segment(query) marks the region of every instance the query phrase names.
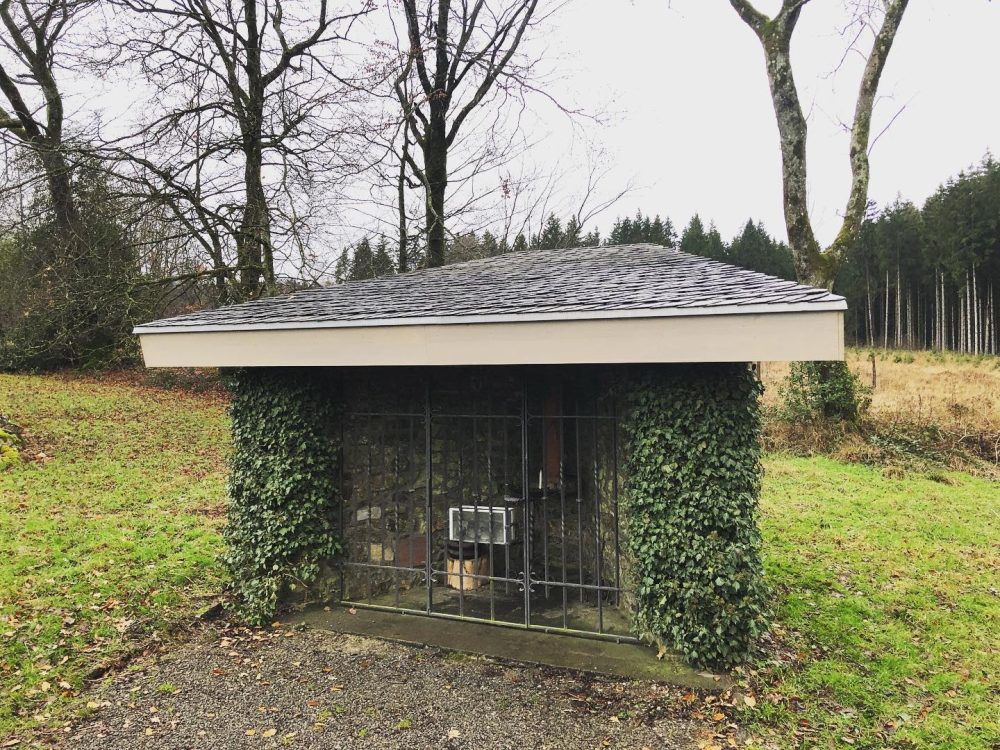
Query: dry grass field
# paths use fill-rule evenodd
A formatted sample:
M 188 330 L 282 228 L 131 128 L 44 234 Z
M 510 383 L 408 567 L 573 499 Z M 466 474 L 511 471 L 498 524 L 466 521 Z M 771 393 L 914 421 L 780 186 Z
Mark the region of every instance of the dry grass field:
M 824 453 L 843 459 L 868 463 L 885 463 L 885 447 L 914 455 L 923 454 L 945 457 L 952 467 L 979 472 L 973 464 L 982 458 L 987 475 L 1000 471 L 1000 358 L 946 353 L 856 349 L 847 351 L 847 361 L 864 386 L 871 388 L 871 407 L 860 431 L 831 438 L 830 434 L 814 435 L 807 426 L 782 424 L 777 420 L 768 421 L 768 435 L 771 449 L 790 449 L 794 452 Z M 780 387 L 789 370 L 789 363 L 762 363 L 761 374 L 765 386 L 764 403 L 773 414 L 781 402 Z
M 873 350 L 852 348 L 848 350 L 847 361 L 866 387 L 872 385 L 872 354 L 875 359 L 875 386 L 872 392 L 872 412 L 879 416 L 899 415 L 917 423 L 932 423 L 945 427 L 967 426 L 984 429 L 1000 429 L 1000 357 L 977 357 L 947 353 Z M 775 405 L 779 399 L 778 386 L 788 373 L 789 363 L 763 363 L 761 374 L 765 387 L 765 403 Z

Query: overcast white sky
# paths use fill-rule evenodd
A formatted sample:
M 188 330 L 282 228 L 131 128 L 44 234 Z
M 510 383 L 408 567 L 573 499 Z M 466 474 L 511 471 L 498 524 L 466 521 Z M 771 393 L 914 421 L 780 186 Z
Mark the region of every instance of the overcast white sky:
M 642 210 L 666 214 L 682 226 L 694 212 L 715 220 L 725 238 L 734 235 L 749 216 L 763 220 L 772 233 L 784 238 L 777 133 L 758 41 L 725 0 L 577 0 L 561 13 L 547 42 L 563 78 L 558 85 L 563 95 L 593 111 L 609 106 L 617 112 L 611 124 L 596 135 L 616 164 L 615 181 L 623 184 L 631 175 L 642 186 L 597 222 L 605 231 L 614 215 Z M 906 107 L 872 152 L 871 198 L 882 204 L 900 195 L 920 203 L 947 178 L 1000 146 L 1000 4 L 981 0 L 912 0 L 885 72 L 873 130 L 877 134 L 901 108 Z M 809 159 L 812 219 L 822 242 L 834 237 L 850 181 L 844 122 L 850 122 L 862 61 L 858 55 L 833 74 L 847 45 L 839 30 L 848 17 L 841 0 L 815 0 L 805 8 L 793 44 L 793 63 L 805 110 L 810 111 Z M 553 153 L 565 139 L 565 124 L 553 116 Z M 766 13 L 776 10 L 781 0 L 759 0 L 756 6 Z
M 771 233 L 784 239 L 777 133 L 759 43 L 725 0 L 571 0 L 531 47 L 543 50 L 544 64 L 558 78 L 547 87 L 562 103 L 610 115 L 604 128 L 580 121 L 576 130 L 601 149 L 614 170 L 602 186 L 610 194 L 631 181 L 639 187 L 586 228 L 598 226 L 606 233 L 615 216 L 642 211 L 670 216 L 680 230 L 695 212 L 716 222 L 725 239 L 734 236 L 748 218 L 764 221 Z M 873 151 L 871 198 L 882 205 L 899 195 L 920 203 L 950 176 L 981 159 L 988 149 L 1000 150 L 1000 3 L 987 0 L 911 0 L 884 75 L 872 133 L 877 133 L 899 114 Z M 794 39 L 793 66 L 810 125 L 809 153 L 811 212 L 820 241 L 829 242 L 836 233 L 849 182 L 846 123 L 850 121 L 863 58 L 854 54 L 837 70 L 848 43 L 840 31 L 849 18 L 844 0 L 813 0 L 805 9 Z M 586 150 L 564 115 L 539 104 L 529 141 L 543 141 L 524 158 L 547 166 L 581 160 Z M 128 113 L 125 120 L 141 116 L 135 81 L 108 80 L 98 94 L 89 78 L 74 88 L 76 104 Z M 777 10 L 781 0 L 757 0 L 757 7 L 769 14 Z M 567 178 L 566 194 L 580 189 Z M 354 238 L 356 226 L 344 235 Z

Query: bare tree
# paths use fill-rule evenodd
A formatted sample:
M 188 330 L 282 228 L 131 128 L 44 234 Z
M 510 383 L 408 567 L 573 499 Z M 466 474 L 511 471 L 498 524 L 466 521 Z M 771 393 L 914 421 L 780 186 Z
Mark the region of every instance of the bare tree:
M 572 169 L 567 169 L 558 163 L 548 170 L 542 170 L 532 164 L 516 179 L 509 179 L 504 187 L 505 191 L 502 220 L 498 232 L 501 242 L 511 247 L 519 234 L 526 239 L 539 236 L 550 216 L 565 218 L 580 237 L 603 214 L 637 189 L 633 178 L 622 184 L 609 184 L 614 173 L 607 165 L 607 158 L 601 149 L 588 147 L 585 157 L 579 159 L 571 158 Z M 565 185 L 576 185 L 575 189 L 567 191 Z
M 539 0 L 402 0 L 407 52 L 395 83 L 395 92 L 402 110 L 404 123 L 419 150 L 420 162 L 408 151 L 404 153 L 406 162 L 425 191 L 424 211 L 428 267 L 444 264 L 446 243 L 446 199 L 450 174 L 449 155 L 463 126 L 474 111 L 488 103 L 498 108 L 506 97 L 517 97 L 532 89 L 531 80 L 532 61 L 517 55 L 526 35 L 544 16 L 537 12 Z
M 133 179 L 145 186 L 155 200 L 170 204 L 176 219 L 196 234 L 213 267 L 206 272 L 228 288 L 231 300 L 275 293 L 281 261 L 295 262 L 299 269 L 309 265 L 308 234 L 321 207 L 311 201 L 339 176 L 358 167 L 338 159 L 342 104 L 360 90 L 344 71 L 343 48 L 356 21 L 373 10 L 370 0 L 335 10 L 326 0 L 315 2 L 241 0 L 113 0 L 125 15 L 124 27 L 118 30 L 117 48 L 140 69 L 153 88 L 159 111 L 141 126 L 138 136 L 115 144 L 117 155 L 138 167 Z
M 871 30 L 874 37 L 860 82 L 851 129 L 849 153 L 852 177 L 850 191 L 840 230 L 833 243 L 824 252 L 815 236 L 808 212 L 806 151 L 807 121 L 802 109 L 791 65 L 790 48 L 793 34 L 803 9 L 811 0 L 784 0 L 777 14 L 770 17 L 756 9 L 749 0 L 729 0 L 741 19 L 756 33 L 764 51 L 773 107 L 778 125 L 782 160 L 784 215 L 789 242 L 795 261 L 796 275 L 801 282 L 830 287 L 847 250 L 858 238 L 866 213 L 870 174 L 869 160 L 872 114 L 882 73 L 909 0 L 854 0 L 860 31 Z
M 77 226 L 77 214 L 72 187 L 72 161 L 68 153 L 64 135 L 65 117 L 63 97 L 56 79 L 57 66 L 62 59 L 60 46 L 70 28 L 94 2 L 88 0 L 0 0 L 0 18 L 4 33 L 0 34 L 0 90 L 8 105 L 0 107 L 0 133 L 12 138 L 20 145 L 26 146 L 37 159 L 43 173 L 54 217 L 62 238 L 72 238 Z

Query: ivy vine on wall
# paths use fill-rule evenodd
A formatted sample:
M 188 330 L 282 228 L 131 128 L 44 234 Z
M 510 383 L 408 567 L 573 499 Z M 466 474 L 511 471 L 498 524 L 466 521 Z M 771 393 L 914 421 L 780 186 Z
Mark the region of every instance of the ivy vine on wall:
M 623 494 L 626 534 L 637 600 L 637 624 L 642 635 L 668 648 L 682 652 L 694 665 L 728 669 L 746 660 L 756 638 L 766 626 L 767 592 L 763 579 L 757 519 L 760 483 L 760 383 L 746 365 L 727 364 L 684 367 L 650 367 L 639 373 L 629 389 L 628 410 L 623 426 L 626 439 Z
M 323 563 L 340 552 L 337 525 L 339 502 L 338 474 L 340 406 L 337 399 L 338 390 L 325 374 L 314 370 L 252 368 L 226 373 L 232 396 L 230 408 L 234 447 L 230 462 L 228 523 L 223 534 L 228 547 L 222 558 L 231 575 L 237 596 L 236 607 L 243 619 L 252 624 L 263 624 L 272 618 L 283 587 L 315 581 Z

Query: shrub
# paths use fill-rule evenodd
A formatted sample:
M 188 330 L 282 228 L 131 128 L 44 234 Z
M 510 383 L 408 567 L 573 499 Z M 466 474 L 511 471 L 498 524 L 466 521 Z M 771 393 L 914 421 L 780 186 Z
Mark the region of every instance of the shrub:
M 20 449 L 24 446 L 20 428 L 4 415 L 0 413 L 0 470 L 6 469 L 20 461 Z
M 236 609 L 249 624 L 265 624 L 274 614 L 282 587 L 315 581 L 324 562 L 340 553 L 337 534 L 339 433 L 338 404 L 330 394 L 335 391 L 318 371 L 287 369 L 243 369 L 227 374 L 232 397 L 230 409 L 234 446 L 230 464 L 228 522 L 223 535 L 229 548 L 222 557 L 231 575 L 237 596 Z
M 781 386 L 782 416 L 791 421 L 823 419 L 856 423 L 871 405 L 870 389 L 863 385 L 844 361 L 825 362 L 797 362 L 792 364 L 788 378 Z
M 727 669 L 745 660 L 766 623 L 767 590 L 763 580 L 757 512 L 760 484 L 760 384 L 745 365 L 718 365 L 683 368 L 652 368 L 642 373 L 630 389 L 628 411 L 624 423 L 626 443 L 624 490 L 626 541 L 637 599 L 637 624 L 640 634 L 662 645 L 681 652 L 695 665 Z

